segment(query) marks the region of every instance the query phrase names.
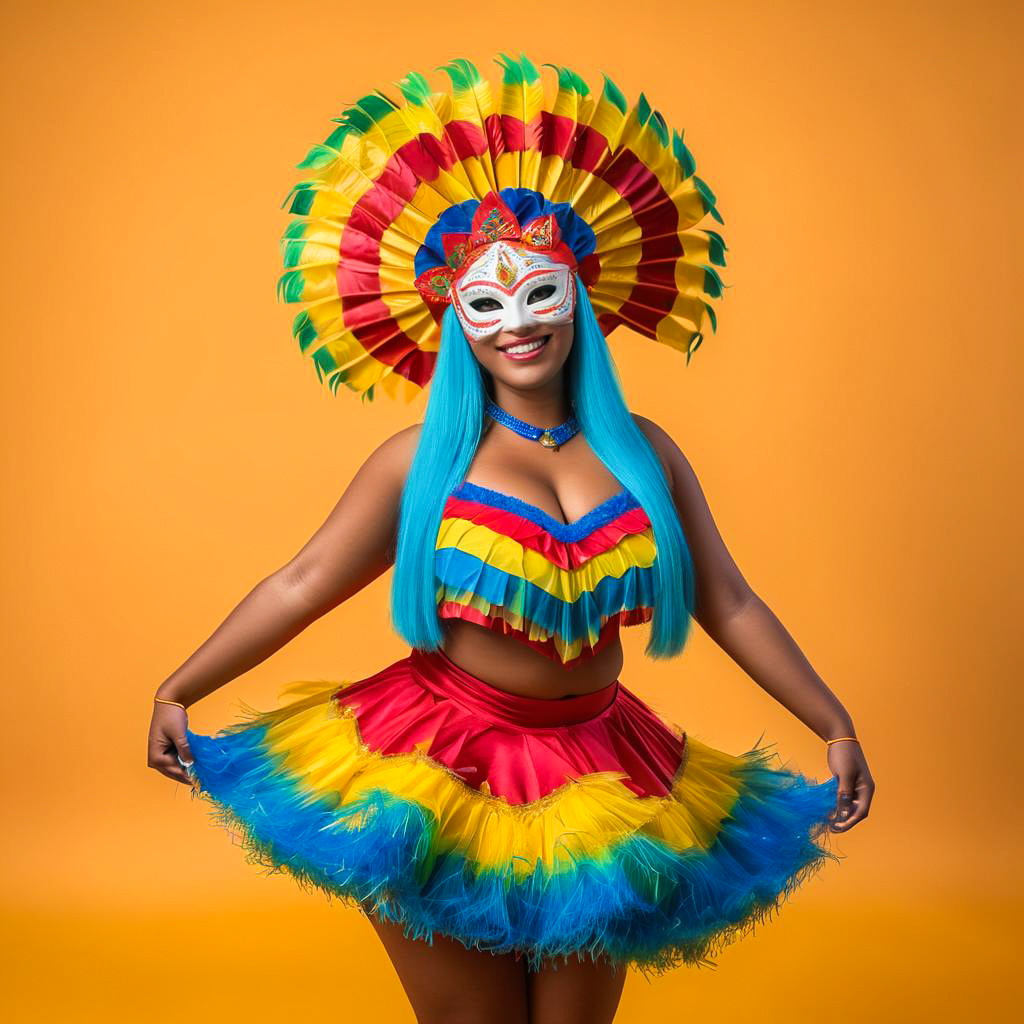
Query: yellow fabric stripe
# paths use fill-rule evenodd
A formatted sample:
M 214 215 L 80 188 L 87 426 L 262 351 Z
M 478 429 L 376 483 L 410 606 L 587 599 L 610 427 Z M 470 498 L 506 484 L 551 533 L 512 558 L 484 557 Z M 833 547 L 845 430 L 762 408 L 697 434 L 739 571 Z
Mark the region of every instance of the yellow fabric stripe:
M 488 527 L 461 518 L 451 517 L 442 521 L 436 544 L 437 549 L 455 548 L 477 558 L 488 565 L 524 579 L 563 601 L 572 603 L 584 594 L 592 592 L 600 581 L 609 576 L 620 578 L 632 567 L 647 568 L 655 562 L 656 550 L 652 529 L 626 536 L 610 549 L 589 559 L 577 568 L 563 569 L 553 564 L 542 554 Z
M 446 122 L 463 121 L 476 126 L 483 130 L 483 125 L 487 117 L 494 113 L 494 103 L 490 83 L 483 79 L 474 86 L 466 90 L 453 89 L 450 102 L 450 110 L 446 110 Z M 495 187 L 494 169 L 488 151 L 482 160 L 478 158 L 471 158 L 466 161 L 467 165 L 478 168 L 486 187 L 482 187 L 476 194 L 481 196 Z
M 677 851 L 708 850 L 743 790 L 738 773 L 744 760 L 687 737 L 687 753 L 667 796 L 639 798 L 622 783 L 623 772 L 599 772 L 568 782 L 537 802 L 518 806 L 468 786 L 461 778 L 420 750 L 407 754 L 379 755 L 364 745 L 352 710 L 329 699 L 344 683 L 324 691 L 324 681 L 295 683 L 287 689 L 293 695 L 305 692 L 308 696 L 229 728 L 267 725 L 266 752 L 311 797 L 344 806 L 370 790 L 382 788 L 400 799 L 415 801 L 436 816 L 440 848 L 466 855 L 477 871 L 513 869 L 518 878 L 533 873 L 540 866 L 551 872 L 571 870 L 579 857 L 599 857 L 611 844 L 638 833 L 661 840 Z
M 613 150 L 615 149 L 626 122 L 626 117 L 615 104 L 605 98 L 603 92 L 597 101 L 589 118 L 589 124 L 608 142 L 608 146 Z

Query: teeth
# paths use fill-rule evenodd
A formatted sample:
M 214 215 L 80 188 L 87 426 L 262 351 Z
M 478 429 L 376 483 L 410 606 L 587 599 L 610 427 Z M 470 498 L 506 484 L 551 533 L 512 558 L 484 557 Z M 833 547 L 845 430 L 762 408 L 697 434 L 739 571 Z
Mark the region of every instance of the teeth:
M 547 336 L 535 340 L 517 345 L 505 348 L 504 351 L 511 354 L 524 354 L 535 350 L 541 347 L 547 341 Z

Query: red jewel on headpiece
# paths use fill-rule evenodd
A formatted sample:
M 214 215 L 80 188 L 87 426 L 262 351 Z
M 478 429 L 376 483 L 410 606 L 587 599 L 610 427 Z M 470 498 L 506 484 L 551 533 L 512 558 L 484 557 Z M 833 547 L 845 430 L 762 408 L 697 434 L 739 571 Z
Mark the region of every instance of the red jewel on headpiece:
M 573 253 L 563 242 L 556 218 L 551 213 L 532 219 L 522 228 L 515 215 L 497 193 L 491 191 L 482 199 L 472 220 L 470 233 L 444 233 L 441 238 L 446 264 L 431 268 L 416 277 L 415 285 L 431 308 L 449 305 L 451 288 L 473 261 L 480 250 L 500 240 L 542 252 L 576 270 L 576 263 Z

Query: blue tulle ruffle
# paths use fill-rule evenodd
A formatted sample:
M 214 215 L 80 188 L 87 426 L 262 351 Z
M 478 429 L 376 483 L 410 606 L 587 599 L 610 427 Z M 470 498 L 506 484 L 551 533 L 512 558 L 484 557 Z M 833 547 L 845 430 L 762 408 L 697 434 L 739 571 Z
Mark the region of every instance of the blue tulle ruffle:
M 819 784 L 769 765 L 765 749 L 749 752 L 741 795 L 710 849 L 676 852 L 662 841 L 636 833 L 606 850 L 603 856 L 579 860 L 571 870 L 516 878 L 512 869 L 480 872 L 460 854 L 441 851 L 433 814 L 418 803 L 378 789 L 347 805 L 312 796 L 264 750 L 264 725 L 209 736 L 186 732 L 193 755 L 194 794 L 213 802 L 218 822 L 241 833 L 248 858 L 255 863 L 289 872 L 301 884 L 364 906 L 386 919 L 403 924 L 407 935 L 429 939 L 435 932 L 455 938 L 469 948 L 501 952 L 520 950 L 534 969 L 545 959 L 587 954 L 655 973 L 683 963 L 712 965 L 715 952 L 775 912 L 785 898 L 828 859 L 839 859 L 820 842 L 837 799 L 838 779 Z

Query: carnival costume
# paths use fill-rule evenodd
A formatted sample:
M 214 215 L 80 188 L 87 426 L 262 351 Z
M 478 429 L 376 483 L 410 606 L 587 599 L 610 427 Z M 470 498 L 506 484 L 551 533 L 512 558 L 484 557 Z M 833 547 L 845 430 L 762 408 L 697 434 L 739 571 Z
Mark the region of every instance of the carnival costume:
M 401 924 L 412 937 L 450 936 L 472 949 L 520 953 L 533 968 L 549 958 L 583 954 L 655 972 L 682 963 L 711 964 L 713 953 L 766 918 L 832 854 L 823 844 L 839 781 L 820 784 L 787 770 L 762 746 L 736 756 L 712 748 L 664 719 L 619 681 L 587 694 L 551 700 L 508 693 L 466 672 L 439 650 L 415 650 L 366 680 L 292 683 L 280 708 L 248 715 L 212 737 L 188 732 L 194 793 L 214 802 L 216 820 L 241 833 L 249 858 Z M 297 219 L 285 234 L 282 297 L 304 304 L 293 333 L 327 385 L 409 399 L 434 371 L 445 310 L 453 304 L 469 340 L 500 329 L 500 316 L 476 310 L 473 289 L 502 289 L 512 317 L 526 281 L 545 301 L 529 314 L 556 324 L 572 317 L 578 278 L 606 334 L 619 325 L 692 355 L 714 315 L 726 245 L 716 231 L 695 226 L 706 215 L 722 220 L 683 140 L 643 98 L 631 107 L 609 79 L 596 97 L 577 74 L 559 67 L 550 95 L 529 60 L 502 58 L 503 81 L 496 95 L 467 60 L 447 65 L 451 89 L 434 93 L 420 74 L 400 82 L 401 101 L 373 92 L 344 113 L 337 129 L 298 166 L 313 172 L 288 197 Z M 659 552 L 649 515 L 627 488 L 573 523 L 564 523 L 515 496 L 462 481 L 445 502 L 434 551 L 438 618 L 468 621 L 513 637 L 567 668 L 593 655 L 627 626 L 651 621 L 656 602 L 653 574 Z

